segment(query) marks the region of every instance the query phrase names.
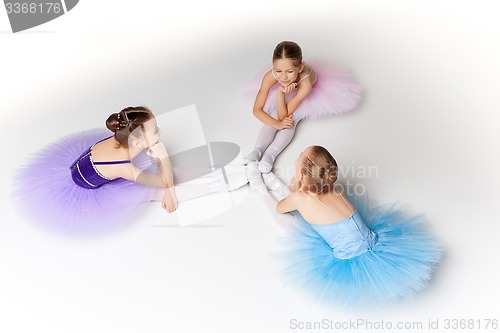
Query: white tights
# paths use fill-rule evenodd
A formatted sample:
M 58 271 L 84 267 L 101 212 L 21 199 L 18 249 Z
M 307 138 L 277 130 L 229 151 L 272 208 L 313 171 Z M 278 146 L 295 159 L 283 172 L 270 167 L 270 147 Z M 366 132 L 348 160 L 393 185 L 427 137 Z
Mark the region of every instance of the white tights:
M 245 165 L 253 161 L 260 161 L 258 168 L 261 173 L 268 173 L 272 170 L 274 162 L 276 158 L 292 140 L 295 133 L 295 129 L 301 119 L 295 120 L 294 118 L 294 127 L 286 129 L 278 130 L 270 126 L 266 125 L 263 126 L 260 132 L 254 147 L 254 150 L 243 158 L 244 163 Z
M 174 187 L 175 194 L 178 202 L 186 201 L 212 193 L 225 192 L 234 190 L 248 183 L 245 172 L 244 167 L 240 166 L 240 170 L 233 169 L 230 174 L 226 171 L 224 175 L 221 169 L 215 171 L 211 173 L 192 181 L 180 184 Z M 154 200 L 161 201 L 163 197 L 165 189 L 159 187 L 154 196 Z
M 256 162 L 250 162 L 247 166 L 247 176 L 250 186 L 254 192 L 256 192 L 262 200 L 266 207 L 280 226 L 286 229 L 290 228 L 296 220 L 290 213 L 283 214 L 277 213 L 276 208 L 277 203 L 288 196 L 290 192 L 289 188 L 272 172 L 263 175 L 259 170 Z

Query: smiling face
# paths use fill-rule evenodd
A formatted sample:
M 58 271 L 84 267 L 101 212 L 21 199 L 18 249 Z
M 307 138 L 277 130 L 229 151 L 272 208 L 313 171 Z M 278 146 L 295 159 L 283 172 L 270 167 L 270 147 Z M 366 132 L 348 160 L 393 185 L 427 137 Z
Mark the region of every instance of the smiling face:
M 282 59 L 275 59 L 273 62 L 273 68 L 274 74 L 279 83 L 284 87 L 288 86 L 292 83 L 297 81 L 299 74 L 303 67 L 303 63 L 300 64 L 300 66 L 296 66 L 294 61 L 291 59 L 286 58 Z

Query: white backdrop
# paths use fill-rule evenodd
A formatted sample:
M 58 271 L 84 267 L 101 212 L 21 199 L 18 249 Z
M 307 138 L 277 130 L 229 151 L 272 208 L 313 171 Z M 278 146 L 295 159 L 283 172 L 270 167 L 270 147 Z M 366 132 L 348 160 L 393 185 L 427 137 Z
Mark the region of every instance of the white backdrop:
M 499 215 L 495 205 L 500 201 L 498 167 L 500 159 L 498 80 L 500 76 L 500 11 L 496 1 L 275 1 L 120 1 L 82 0 L 73 10 L 58 19 L 21 33 L 12 34 L 5 11 L 0 10 L 0 114 L 3 121 L 1 147 L 2 151 L 0 247 L 0 332 L 277 332 L 302 331 L 291 324 L 328 320 L 338 323 L 366 320 L 376 324 L 422 323 L 422 331 L 432 331 L 436 324 L 444 331 L 448 319 L 468 320 L 472 332 L 487 324 L 486 319 L 500 319 L 498 299 L 500 275 L 496 262 Z M 269 62 L 275 45 L 285 39 L 299 42 L 306 58 L 320 58 L 349 68 L 365 90 L 362 105 L 353 113 L 325 120 L 301 122 L 293 142 L 276 161 L 281 170 L 289 169 L 297 155 L 310 144 L 321 144 L 328 148 L 347 171 L 372 166 L 379 172 L 367 177 L 346 174 L 346 178 L 358 182 L 381 203 L 400 201 L 412 212 L 426 212 L 430 229 L 445 246 L 445 254 L 428 289 L 413 300 L 367 310 L 327 309 L 300 293 L 285 286 L 268 258 L 282 232 L 256 196 L 250 195 L 234 209 L 193 227 L 179 228 L 169 222 L 169 217 L 155 203 L 135 225 L 111 234 L 82 238 L 46 233 L 20 219 L 11 206 L 9 196 L 11 173 L 29 154 L 65 134 L 101 125 L 109 114 L 129 105 L 147 105 L 158 114 L 195 103 L 207 140 L 236 142 L 246 152 L 251 149 L 261 124 L 251 115 L 251 103 L 238 95 L 238 87 Z M 290 174 L 284 171 L 279 176 L 288 181 Z M 361 325 L 355 331 L 372 331 Z M 379 331 L 394 330 L 384 326 Z

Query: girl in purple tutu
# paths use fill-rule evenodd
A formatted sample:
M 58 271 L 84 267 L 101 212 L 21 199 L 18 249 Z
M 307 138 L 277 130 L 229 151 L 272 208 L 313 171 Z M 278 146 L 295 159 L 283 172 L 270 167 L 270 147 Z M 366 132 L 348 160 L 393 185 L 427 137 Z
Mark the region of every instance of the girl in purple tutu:
M 94 129 L 73 134 L 58 140 L 36 154 L 27 165 L 18 170 L 14 178 L 13 200 L 22 215 L 28 220 L 47 228 L 65 232 L 84 232 L 108 229 L 115 226 L 124 224 L 134 219 L 150 201 L 160 201 L 167 213 L 176 210 L 178 201 L 185 201 L 208 193 L 230 190 L 220 179 L 210 178 L 208 182 L 192 185 L 174 186 L 172 169 L 166 148 L 160 141 L 160 131 L 153 113 L 145 107 L 128 107 L 109 116 L 106 122 L 107 129 L 114 133 L 111 137 L 108 130 Z M 230 184 L 235 188 L 246 184 L 246 177 Z
M 271 171 L 276 158 L 293 138 L 297 124 L 304 118 L 316 119 L 335 114 L 347 112 L 355 108 L 360 99 L 361 88 L 353 82 L 349 73 L 342 68 L 317 62 L 305 63 L 302 59 L 302 50 L 295 42 L 283 41 L 277 45 L 273 53 L 272 68 L 266 68 L 265 73 L 261 73 L 243 87 L 243 93 L 250 98 L 255 98 L 253 113 L 258 119 L 264 123 L 256 142 L 253 151 L 244 157 L 244 163 L 247 164 L 252 161 L 259 161 L 259 171 L 266 174 Z
M 160 130 L 151 111 L 144 107 L 128 107 L 117 113 L 112 114 L 106 121 L 106 127 L 115 134 L 94 144 L 77 158 L 70 167 L 72 178 L 75 183 L 83 188 L 94 189 L 119 178 L 125 179 L 146 185 L 164 188 L 161 201 L 163 208 L 170 212 L 174 211 L 177 207 L 177 200 L 174 190 L 172 171 L 165 146 L 160 141 Z M 145 172 L 132 164 L 131 160 L 135 158 L 139 153 L 146 149 L 149 156 L 158 160 L 162 176 Z

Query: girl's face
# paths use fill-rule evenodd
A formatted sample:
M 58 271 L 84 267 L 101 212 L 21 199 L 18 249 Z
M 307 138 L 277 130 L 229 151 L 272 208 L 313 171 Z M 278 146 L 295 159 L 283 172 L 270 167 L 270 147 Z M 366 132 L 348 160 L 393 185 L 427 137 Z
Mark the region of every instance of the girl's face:
M 132 146 L 141 149 L 149 148 L 159 142 L 160 136 L 160 130 L 157 126 L 156 118 L 152 118 L 144 123 L 143 126 L 139 126 L 133 131 L 129 137 L 129 140 L 132 140 Z M 131 145 L 129 141 L 129 148 Z
M 161 130 L 160 129 L 157 125 L 156 119 L 152 118 L 144 123 L 144 129 L 143 133 L 145 146 L 148 148 L 154 145 L 159 142 Z
M 302 70 L 303 64 L 298 67 L 294 65 L 294 61 L 290 59 L 284 58 L 286 59 L 277 59 L 273 61 L 273 70 L 278 81 L 281 85 L 285 87 L 296 81 L 299 75 L 299 72 Z

